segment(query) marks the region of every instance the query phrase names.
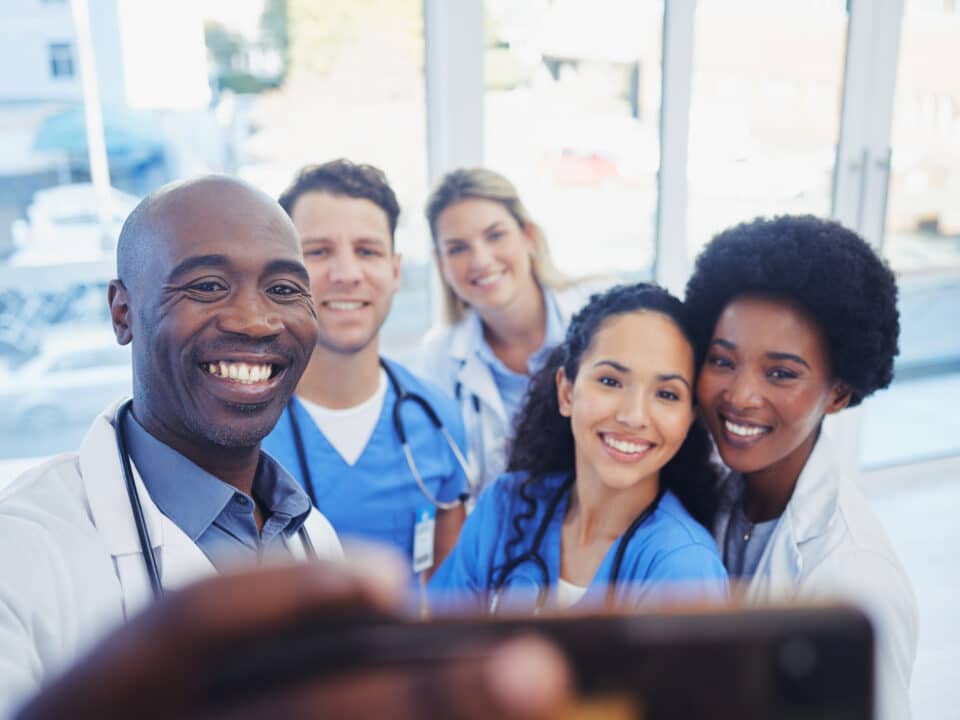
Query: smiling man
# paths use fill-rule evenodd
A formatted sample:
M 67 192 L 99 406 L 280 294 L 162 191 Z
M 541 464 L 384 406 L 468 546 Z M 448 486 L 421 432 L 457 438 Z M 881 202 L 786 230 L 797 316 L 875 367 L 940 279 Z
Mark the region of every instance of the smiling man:
M 19 477 L 0 499 L 0 634 L 0 710 L 44 682 L 112 627 L 141 609 L 153 595 L 231 566 L 314 556 L 340 557 L 336 534 L 292 477 L 258 447 L 262 438 L 272 429 L 298 382 L 317 340 L 317 319 L 297 232 L 276 201 L 242 182 L 224 177 L 207 177 L 168 186 L 147 197 L 126 220 L 117 248 L 118 277 L 110 283 L 108 296 L 116 340 L 133 346 L 133 401 L 112 406 L 95 419 L 78 452 L 58 456 Z
M 341 536 L 356 535 L 385 542 L 399 548 L 410 561 L 413 572 L 429 571 L 443 559 L 456 542 L 465 515 L 460 495 L 467 489 L 467 478 L 458 457 L 464 453 L 464 433 L 457 406 L 437 388 L 415 377 L 398 363 L 380 358 L 379 333 L 400 283 L 401 256 L 394 249 L 394 235 L 400 210 L 396 197 L 380 169 L 344 160 L 304 168 L 280 199 L 301 237 L 320 329 L 317 346 L 292 402 L 263 446 L 293 472 Z M 396 403 L 404 392 L 421 397 L 442 423 L 448 436 L 430 422 L 426 409 L 416 402 Z M 404 431 L 410 454 L 402 447 L 397 415 Z

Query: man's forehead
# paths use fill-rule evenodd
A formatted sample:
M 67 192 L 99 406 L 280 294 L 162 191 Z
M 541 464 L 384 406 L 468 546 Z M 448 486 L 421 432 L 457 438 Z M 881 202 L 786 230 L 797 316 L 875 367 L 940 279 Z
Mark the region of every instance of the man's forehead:
M 299 258 L 299 242 L 295 230 L 278 204 L 270 198 L 246 186 L 235 183 L 217 183 L 209 182 L 180 188 L 159 200 L 152 209 L 150 221 L 154 236 L 153 246 L 159 251 L 156 255 L 175 261 L 187 256 L 214 254 L 246 256 L 268 254 Z

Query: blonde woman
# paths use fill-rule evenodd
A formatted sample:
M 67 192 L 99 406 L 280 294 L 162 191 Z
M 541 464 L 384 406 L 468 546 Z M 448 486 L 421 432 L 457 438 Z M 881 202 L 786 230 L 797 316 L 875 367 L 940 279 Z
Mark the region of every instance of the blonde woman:
M 531 218 L 510 180 L 486 168 L 458 169 L 443 177 L 428 199 L 426 214 L 433 238 L 434 255 L 444 283 L 445 324 L 433 329 L 424 340 L 418 363 L 421 372 L 459 400 L 471 451 L 478 470 L 473 491 L 477 492 L 503 472 L 506 463 L 505 446 L 531 377 L 544 364 L 552 348 L 562 342 L 570 318 L 594 293 L 611 285 L 608 281 L 575 282 L 559 273 L 552 262 L 543 232 Z

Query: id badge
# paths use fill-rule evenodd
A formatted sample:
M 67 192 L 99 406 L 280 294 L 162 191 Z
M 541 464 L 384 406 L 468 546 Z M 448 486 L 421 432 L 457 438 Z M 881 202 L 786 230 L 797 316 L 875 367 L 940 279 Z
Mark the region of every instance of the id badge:
M 413 550 L 413 571 L 418 573 L 432 567 L 434 563 L 435 511 L 435 507 L 431 506 L 417 510 L 414 529 Z

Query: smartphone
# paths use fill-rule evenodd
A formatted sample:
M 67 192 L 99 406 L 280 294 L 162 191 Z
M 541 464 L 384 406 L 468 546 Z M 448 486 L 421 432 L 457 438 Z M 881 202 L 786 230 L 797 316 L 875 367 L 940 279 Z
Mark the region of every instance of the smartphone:
M 210 698 L 231 698 L 266 687 L 370 669 L 418 670 L 467 656 L 496 640 L 520 633 L 538 633 L 552 640 L 568 656 L 575 677 L 577 702 L 565 719 L 654 720 L 767 720 L 870 720 L 873 716 L 873 633 L 869 621 L 859 610 L 842 606 L 709 610 L 635 614 L 570 615 L 550 617 L 461 617 L 427 621 L 358 618 L 305 623 L 257 647 L 236 653 L 209 681 Z

